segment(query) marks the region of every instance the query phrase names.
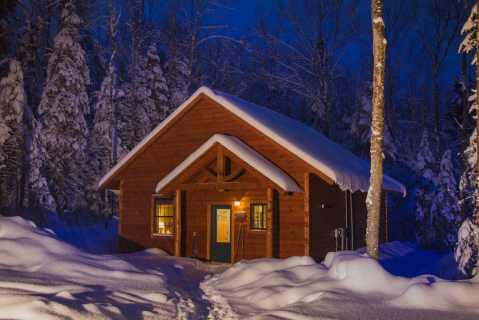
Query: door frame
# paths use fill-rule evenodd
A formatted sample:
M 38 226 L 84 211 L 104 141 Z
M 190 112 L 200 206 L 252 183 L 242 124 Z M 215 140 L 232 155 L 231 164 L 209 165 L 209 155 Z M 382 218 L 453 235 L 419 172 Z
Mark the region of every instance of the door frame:
M 211 262 L 211 217 L 212 213 L 210 208 L 215 205 L 227 205 L 231 206 L 231 215 L 230 219 L 231 235 L 231 252 L 230 263 L 233 263 L 234 259 L 235 244 L 233 240 L 234 238 L 234 229 L 235 231 L 234 222 L 234 201 L 207 201 L 207 238 L 206 259 Z

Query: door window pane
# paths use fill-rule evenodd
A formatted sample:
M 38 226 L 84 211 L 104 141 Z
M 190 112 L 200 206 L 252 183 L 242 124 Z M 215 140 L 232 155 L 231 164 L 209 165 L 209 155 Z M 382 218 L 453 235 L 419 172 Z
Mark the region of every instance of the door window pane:
M 217 209 L 216 213 L 217 223 L 217 242 L 222 243 L 230 243 L 230 209 Z

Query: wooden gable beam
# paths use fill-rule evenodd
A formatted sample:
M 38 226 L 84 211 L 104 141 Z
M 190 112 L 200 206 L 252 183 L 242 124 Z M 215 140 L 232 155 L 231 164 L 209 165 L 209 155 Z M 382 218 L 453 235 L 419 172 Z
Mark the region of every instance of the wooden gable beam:
M 237 190 L 258 189 L 262 189 L 270 187 L 266 183 L 258 182 L 259 183 L 251 182 L 227 182 L 223 183 L 199 183 L 181 184 L 176 187 L 180 190 L 215 190 L 213 189 L 222 190 Z
M 225 177 L 224 176 L 224 181 L 227 182 L 233 180 L 242 173 L 245 169 L 244 167 L 240 165 L 234 172 Z
M 287 193 L 286 191 L 279 186 L 250 165 L 234 154 L 228 150 L 227 149 L 223 149 L 223 154 L 233 159 L 242 166 L 256 178 L 261 182 L 268 186 L 281 192 L 283 192 L 283 194 Z
M 178 189 L 177 186 L 185 182 L 193 175 L 212 162 L 216 157 L 217 153 L 215 149 L 216 143 L 199 159 L 189 167 L 186 169 L 171 181 L 161 190 L 163 194 L 170 194 L 176 189 Z
M 215 104 L 226 111 L 231 117 L 240 123 L 244 126 L 252 130 L 256 134 L 264 139 L 266 138 L 268 142 L 274 145 L 280 149 L 284 149 L 287 154 L 292 157 L 297 158 L 301 161 L 306 170 L 310 172 L 310 173 L 314 173 L 330 185 L 332 185 L 335 183 L 333 179 L 329 177 L 318 169 L 314 167 L 305 160 L 300 158 L 300 157 L 271 138 L 266 134 L 258 129 L 236 114 L 229 110 L 213 99 L 205 95 L 204 100 L 212 104 Z M 391 191 L 384 190 L 390 193 Z
M 225 157 L 223 153 L 223 147 L 220 145 L 218 145 L 217 150 L 218 151 L 217 156 L 217 171 L 216 180 L 218 184 L 222 183 L 224 182 L 225 168 L 226 164 Z
M 216 189 L 220 192 L 227 190 L 236 190 L 272 188 L 278 190 L 281 194 L 286 194 L 287 192 L 260 172 L 226 148 L 217 143 L 207 152 L 208 156 L 203 156 L 164 187 L 161 191 L 165 194 L 169 194 L 176 190 L 206 190 Z M 260 182 L 249 183 L 241 182 L 231 182 L 245 170 L 249 172 Z M 202 172 L 206 177 L 215 182 L 188 183 L 188 178 L 198 173 Z M 225 172 L 226 157 L 240 165 L 232 174 L 225 176 Z M 207 167 L 215 157 L 216 154 L 217 171 L 216 176 L 213 170 Z
M 217 176 L 216 172 L 212 172 L 214 171 L 210 169 L 205 167 L 202 167 L 201 169 L 202 173 L 204 173 L 207 177 L 213 181 L 216 181 L 217 177 Z

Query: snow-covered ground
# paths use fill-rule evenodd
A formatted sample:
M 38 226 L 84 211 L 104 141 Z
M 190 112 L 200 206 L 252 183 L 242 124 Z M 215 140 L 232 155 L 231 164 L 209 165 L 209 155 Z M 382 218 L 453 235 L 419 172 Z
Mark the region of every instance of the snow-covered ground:
M 15 319 L 273 319 L 313 319 L 324 318 L 347 319 L 479 319 L 479 279 L 456 281 L 444 280 L 432 275 L 420 275 L 425 271 L 436 273 L 442 256 L 423 251 L 409 244 L 390 243 L 381 247 L 382 264 L 366 257 L 362 251 L 330 253 L 322 265 L 307 257 L 294 257 L 284 260 L 272 259 L 244 260 L 229 268 L 225 265 L 203 263 L 193 259 L 172 257 L 158 249 L 150 249 L 136 254 L 122 255 L 89 253 L 59 239 L 53 232 L 37 228 L 34 224 L 19 217 L 8 218 L 0 216 L 0 318 Z M 74 231 L 71 235 L 97 232 L 99 241 L 102 228 Z M 91 246 L 93 242 L 80 241 L 80 245 Z

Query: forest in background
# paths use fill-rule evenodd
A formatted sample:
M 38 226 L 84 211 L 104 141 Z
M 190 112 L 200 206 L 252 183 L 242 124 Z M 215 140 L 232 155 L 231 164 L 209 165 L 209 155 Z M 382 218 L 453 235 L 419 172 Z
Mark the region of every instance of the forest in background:
M 372 100 L 372 34 L 369 13 L 365 14 L 360 0 L 285 0 L 259 1 L 241 27 L 228 24 L 235 15 L 235 0 L 35 0 L 2 0 L 0 11 L 0 214 L 19 215 L 46 226 L 58 219 L 74 224 L 117 214 L 117 195 L 97 189 L 100 178 L 201 85 L 232 94 L 300 121 L 314 128 L 363 159 L 369 161 Z M 474 112 L 470 112 L 475 96 L 475 67 L 471 65 L 475 44 L 476 16 L 471 14 L 474 2 L 465 0 L 384 0 L 387 47 L 385 97 L 385 172 L 404 184 L 409 192 L 406 197 L 390 195 L 388 202 L 389 240 L 411 241 L 424 248 L 450 252 L 456 246 L 458 229 L 462 222 L 476 213 L 476 140 Z

